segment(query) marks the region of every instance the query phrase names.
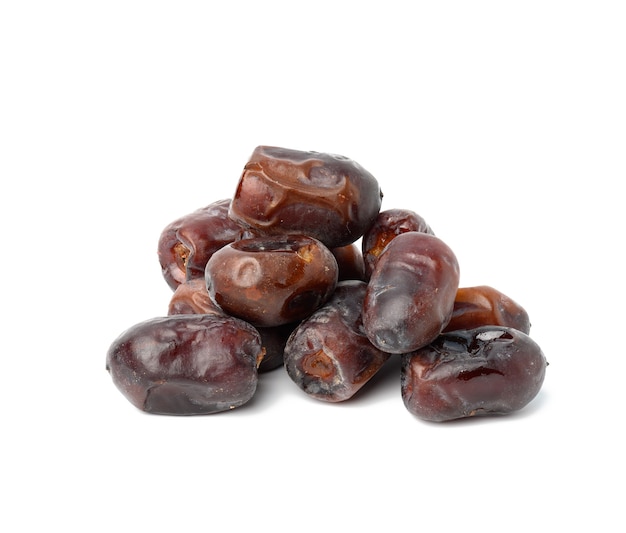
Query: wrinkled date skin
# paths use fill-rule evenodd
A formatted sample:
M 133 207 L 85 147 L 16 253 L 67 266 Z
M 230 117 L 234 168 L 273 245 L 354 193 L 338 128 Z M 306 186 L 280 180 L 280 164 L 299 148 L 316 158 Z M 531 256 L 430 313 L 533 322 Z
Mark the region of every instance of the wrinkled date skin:
M 211 300 L 204 279 L 193 279 L 180 284 L 172 296 L 168 309 L 168 315 L 189 314 L 211 314 L 223 316 L 229 316 Z M 265 354 L 258 368 L 260 374 L 281 367 L 283 363 L 283 351 L 287 339 L 298 323 L 291 323 L 286 325 L 271 327 L 256 327 L 261 336 L 262 344 Z
M 463 329 L 473 329 L 481 326 L 496 325 L 511 327 L 528 334 L 531 326 L 528 314 L 524 308 L 503 293 L 489 286 L 460 287 L 456 295 L 452 317 L 448 325 L 444 328 L 444 332 L 448 332 Z
M 365 270 L 366 280 L 370 277 L 378 258 L 390 241 L 400 234 L 411 231 L 426 233 L 434 235 L 433 231 L 423 218 L 412 210 L 402 209 L 391 209 L 380 212 L 371 226 L 363 236 L 361 244 Z
M 106 366 L 115 385 L 134 406 L 148 413 L 170 415 L 195 415 L 216 413 L 238 407 L 249 401 L 255 393 L 258 380 L 257 367 L 263 355 L 260 335 L 252 326 L 236 318 L 213 315 L 178 315 L 151 319 L 137 324 L 120 335 L 112 344 L 107 353 Z
M 380 351 L 371 344 L 364 332 L 361 317 L 363 300 L 365 295 L 366 285 L 363 281 L 353 280 L 340 282 L 330 300 L 296 328 L 287 341 L 284 357 L 286 370 L 291 379 L 305 392 L 316 399 L 332 402 L 344 401 L 355 395 L 378 371 L 389 358 L 390 354 Z
M 395 237 L 380 256 L 368 283 L 364 304 L 363 321 L 367 336 L 376 347 L 387 352 L 400 354 L 413 351 L 433 341 L 442 331 L 451 317 L 460 277 L 458 261 L 451 249 L 436 236 L 419 232 L 406 232 Z
M 258 234 L 305 234 L 318 239 L 330 248 L 345 246 L 358 240 L 372 223 L 380 210 L 382 194 L 377 180 L 356 162 L 339 155 L 264 146 L 258 146 L 246 164 L 230 206 L 230 217 L 243 227 L 249 227 Z
M 203 279 L 206 264 L 211 255 L 216 251 L 227 244 L 239 238 L 243 229 L 228 217 L 231 199 L 217 201 L 184 216 L 168 224 L 161 233 L 158 243 L 157 250 L 163 276 L 168 285 L 174 290 L 184 281 L 196 278 Z
M 212 314 L 222 316 L 228 316 L 219 306 L 212 301 L 209 295 L 204 278 L 190 280 L 179 285 L 172 296 L 168 309 L 168 315 L 191 314 Z M 265 354 L 258 367 L 258 372 L 263 373 L 281 367 L 283 363 L 283 351 L 287 339 L 298 323 L 291 323 L 273 327 L 256 327 L 262 339 L 262 344 Z
M 462 330 L 442 335 L 429 345 L 415 352 L 402 355 L 401 391 L 404 403 L 409 412 L 424 420 L 439 422 L 481 415 L 507 414 L 521 409 L 536 397 L 543 384 L 547 363 L 542 350 L 528 335 L 516 329 L 497 326 L 487 326 L 469 330 Z
M 335 258 L 328 248 L 316 239 L 300 235 L 260 237 L 236 241 L 217 251 L 208 262 L 206 268 L 206 286 L 212 300 L 228 314 L 245 320 L 256 326 L 263 327 L 279 326 L 304 319 L 329 299 L 335 289 L 338 279 L 338 266 Z
M 196 278 L 185 281 L 178 286 L 171 297 L 168 307 L 168 315 L 193 314 L 214 314 L 224 316 L 226 315 L 223 310 L 212 301 L 207 290 L 204 276 L 201 278 Z

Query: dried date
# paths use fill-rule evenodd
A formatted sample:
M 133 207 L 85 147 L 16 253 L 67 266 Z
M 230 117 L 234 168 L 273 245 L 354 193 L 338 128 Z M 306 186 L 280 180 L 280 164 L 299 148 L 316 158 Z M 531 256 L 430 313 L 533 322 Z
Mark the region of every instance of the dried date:
M 204 279 L 192 279 L 179 285 L 172 296 L 168 309 L 168 315 L 191 314 L 211 314 L 223 316 L 228 316 L 222 309 L 211 300 Z M 283 351 L 287 339 L 297 324 L 292 323 L 273 327 L 256 327 L 261 336 L 262 344 L 265 354 L 258 367 L 258 372 L 263 373 L 281 367 L 283 363 Z
M 211 255 L 216 251 L 227 244 L 239 238 L 242 228 L 228 217 L 231 199 L 223 199 L 215 202 L 177 219 L 166 226 L 161 233 L 158 243 L 157 250 L 163 276 L 168 285 L 174 290 L 184 281 L 196 278 L 203 279 L 206 264 Z
M 134 406 L 148 413 L 172 415 L 188 415 L 209 414 L 236 408 L 248 402 L 255 393 L 258 380 L 257 368 L 263 356 L 260 335 L 252 326 L 239 319 L 215 315 L 177 315 L 150 319 L 135 325 L 124 332 L 113 342 L 107 353 L 106 366 L 115 385 Z
M 378 182 L 372 175 L 357 163 L 343 156 L 324 153 L 302 151 L 276 147 L 258 146 L 246 164 L 230 206 L 230 217 L 240 225 L 252 228 L 254 232 L 265 235 L 284 234 L 303 234 L 316 238 L 330 248 L 342 247 L 358 240 L 372 223 L 380 210 L 382 195 Z
M 260 237 L 236 241 L 217 251 L 207 263 L 205 276 L 208 291 L 212 300 L 228 314 L 245 320 L 256 326 L 265 327 L 282 325 L 303 320 L 329 299 L 338 281 L 338 266 L 335 258 L 328 248 L 315 239 L 301 235 Z
M 458 288 L 451 319 L 443 332 L 448 332 L 463 329 L 473 329 L 480 326 L 497 325 L 511 327 L 528 334 L 531 326 L 528 313 L 522 306 L 501 292 L 491 286 L 479 286 Z
M 258 327 L 256 328 L 261 336 L 262 345 L 265 352 L 263 359 L 260 364 L 258 369 L 259 373 L 263 373 L 283 367 L 284 363 L 284 352 L 287 341 L 294 329 L 298 326 L 299 322 L 292 323 L 287 324 L 267 327 Z
M 344 401 L 355 395 L 380 369 L 390 356 L 372 345 L 365 334 L 362 323 L 362 308 L 367 284 L 358 280 L 350 280 L 339 283 L 331 299 L 297 327 L 289 338 L 285 347 L 284 358 L 286 371 L 292 380 L 305 392 L 316 399 L 332 402 Z
M 433 231 L 423 218 L 412 210 L 404 209 L 391 209 L 380 212 L 373 223 L 363 236 L 361 244 L 366 278 L 368 279 L 373 271 L 377 260 L 386 247 L 397 235 L 411 231 L 415 231 L 434 235 Z
M 370 278 L 364 302 L 363 321 L 367 336 L 374 345 L 384 351 L 401 354 L 413 351 L 429 343 L 439 335 L 450 319 L 459 282 L 459 266 L 456 257 L 450 248 L 436 236 L 419 232 L 406 232 L 395 237 L 382 253 Z
M 365 280 L 365 265 L 360 247 L 353 243 L 352 244 L 337 248 L 330 249 L 338 263 L 338 281 L 349 280 Z
M 401 388 L 403 401 L 409 412 L 424 420 L 439 422 L 481 415 L 507 414 L 522 409 L 537 395 L 543 383 L 547 364 L 545 357 L 539 346 L 526 334 L 516 329 L 497 326 L 487 326 L 469 330 L 461 330 L 441 335 L 429 345 L 411 353 L 402 355 L 402 367 Z
M 185 281 L 178 286 L 171 297 L 168 307 L 168 315 L 191 314 L 210 314 L 225 315 L 224 311 L 212 301 L 207 290 L 204 277 Z

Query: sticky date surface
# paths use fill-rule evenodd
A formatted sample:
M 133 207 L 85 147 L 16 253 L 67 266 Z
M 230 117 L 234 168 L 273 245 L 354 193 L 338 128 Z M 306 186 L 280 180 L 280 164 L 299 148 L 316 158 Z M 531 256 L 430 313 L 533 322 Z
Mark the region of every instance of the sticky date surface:
M 391 355 L 381 351 L 372 345 L 365 334 L 362 323 L 362 307 L 367 284 L 358 280 L 347 280 L 339 283 L 331 299 L 297 327 L 287 341 L 284 357 L 286 370 L 291 379 L 305 392 L 311 396 L 324 401 L 335 402 L 343 401 L 352 397 L 372 378 Z
M 168 315 L 191 314 L 214 314 L 222 316 L 228 316 L 220 307 L 211 300 L 204 279 L 193 279 L 183 283 L 174 291 L 168 307 Z M 287 339 L 297 324 L 291 323 L 285 325 L 270 327 L 255 327 L 261 337 L 264 356 L 259 365 L 258 372 L 263 373 L 281 367 L 283 363 L 283 351 Z
M 420 418 L 431 421 L 444 421 L 480 415 L 505 414 L 522 409 L 537 395 L 543 383 L 547 364 L 544 355 L 539 347 L 530 337 L 518 330 L 499 326 L 488 326 L 470 330 L 462 330 L 443 334 L 430 344 L 412 353 L 402 355 L 402 369 L 401 388 L 403 401 L 409 411 Z
M 208 414 L 228 410 L 245 404 L 255 393 L 258 379 L 257 367 L 263 355 L 259 333 L 250 325 L 236 318 L 213 315 L 178 315 L 149 319 L 130 328 L 119 336 L 112 344 L 107 353 L 106 365 L 115 385 L 134 406 L 146 412 L 157 414 L 182 415 Z
M 224 311 L 212 301 L 207 290 L 204 277 L 184 281 L 175 290 L 170 300 L 168 307 L 168 315 L 195 314 L 210 314 L 225 315 Z
M 496 325 L 512 327 L 528 334 L 531 326 L 529 316 L 524 308 L 506 295 L 492 287 L 484 286 L 465 287 L 459 288 L 456 295 L 451 320 L 445 328 L 444 332 L 467 329 L 490 325 Z
M 163 276 L 168 285 L 174 290 L 184 281 L 196 278 L 203 279 L 206 263 L 212 254 L 225 245 L 238 239 L 243 229 L 228 217 L 231 199 L 224 199 L 212 203 L 173 221 L 164 228 L 159 238 L 157 250 Z
M 230 207 L 230 217 L 243 226 L 251 227 L 255 232 L 268 235 L 277 234 L 305 234 L 318 239 L 330 248 L 345 246 L 360 238 L 373 221 L 380 210 L 382 195 L 377 179 L 356 162 L 342 156 L 324 153 L 301 151 L 275 147 L 259 146 L 254 151 L 243 171 Z
M 338 282 L 338 266 L 335 258 L 328 248 L 314 238 L 300 235 L 287 236 L 259 237 L 237 241 L 226 246 L 213 255 L 206 266 L 206 284 L 211 299 L 228 314 L 245 320 L 259 327 L 277 326 L 303 320 L 329 299 Z
M 371 342 L 380 349 L 392 353 L 405 353 L 416 350 L 432 341 L 439 335 L 450 319 L 459 282 L 459 266 L 455 255 L 443 241 L 433 235 L 417 232 L 407 232 L 399 235 L 390 242 L 379 258 L 368 284 L 364 302 L 363 321 L 366 333 Z
M 397 236 L 403 233 L 411 231 L 415 231 L 434 235 L 433 231 L 423 218 L 414 211 L 406 209 L 389 209 L 379 213 L 373 223 L 363 236 L 361 244 L 366 278 L 369 278 L 379 257 L 390 242 Z

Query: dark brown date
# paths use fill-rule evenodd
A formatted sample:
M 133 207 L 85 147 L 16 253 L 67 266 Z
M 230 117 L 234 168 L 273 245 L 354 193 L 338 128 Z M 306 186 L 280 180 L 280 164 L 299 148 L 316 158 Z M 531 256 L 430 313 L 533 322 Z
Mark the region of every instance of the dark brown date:
M 280 234 L 304 234 L 318 239 L 330 248 L 345 246 L 358 240 L 372 223 L 380 210 L 382 195 L 378 182 L 371 174 L 355 162 L 343 156 L 275 147 L 259 146 L 254 151 L 246 165 L 240 179 L 230 207 L 230 217 L 241 225 L 252 228 L 254 232 L 267 235 Z
M 394 353 L 405 353 L 413 351 L 429 343 L 439 335 L 450 319 L 459 282 L 459 267 L 456 257 L 450 248 L 436 236 L 419 232 L 406 232 L 395 237 L 380 256 L 369 281 L 364 303 L 363 321 L 366 333 L 372 344 L 384 351 Z
M 497 326 L 487 326 L 469 330 L 461 330 L 441 335 L 435 341 L 415 352 L 402 356 L 401 392 L 404 404 L 411 413 L 424 420 L 439 422 L 481 415 L 507 414 L 522 409 L 539 393 L 544 380 L 547 363 L 542 350 L 528 335 L 516 329 Z
M 207 414 L 230 410 L 248 402 L 255 393 L 258 380 L 257 368 L 263 356 L 260 334 L 249 324 L 236 318 L 213 315 L 178 315 L 151 319 L 137 324 L 120 335 L 112 344 L 107 353 L 106 366 L 115 385 L 134 406 L 148 413 L 172 415 L 190 415 Z
M 297 327 L 287 341 L 284 354 L 285 368 L 292 381 L 308 394 L 316 399 L 332 402 L 344 401 L 352 397 L 374 376 L 391 355 L 375 348 L 368 340 L 362 325 L 362 307 L 367 285 L 362 281 L 352 280 L 340 282 L 330 300 Z
M 211 300 L 204 279 L 192 279 L 179 285 L 172 296 L 168 309 L 168 315 L 191 314 L 216 314 L 222 316 L 228 316 L 220 307 Z M 286 340 L 297 324 L 290 323 L 285 325 L 272 327 L 256 327 L 261 336 L 262 344 L 265 354 L 258 368 L 260 374 L 281 367 L 283 363 L 283 353 Z
M 226 315 L 223 310 L 212 301 L 207 290 L 204 277 L 185 281 L 178 286 L 171 297 L 168 308 L 168 315 L 193 314 L 209 314 Z
M 349 280 L 365 280 L 365 265 L 360 247 L 353 243 L 352 244 L 337 248 L 330 249 L 338 263 L 338 281 Z
M 263 359 L 260 364 L 258 369 L 259 373 L 263 373 L 283 367 L 284 363 L 284 351 L 287 340 L 299 323 L 299 322 L 269 327 L 258 327 L 256 328 L 261 336 L 262 345 L 265 352 Z
M 184 216 L 168 224 L 163 230 L 159 238 L 157 250 L 163 276 L 170 287 L 174 290 L 184 281 L 196 278 L 204 278 L 205 265 L 212 254 L 225 245 L 237 239 L 242 230 L 228 215 L 230 204 L 230 199 L 217 201 Z
M 451 320 L 445 328 L 444 332 L 466 329 L 472 329 L 483 326 L 496 325 L 511 327 L 528 334 L 531 326 L 528 313 L 518 303 L 499 291 L 489 286 L 476 286 L 470 287 L 458 288 Z
M 379 213 L 374 222 L 364 235 L 361 243 L 364 262 L 366 279 L 370 277 L 379 256 L 393 238 L 402 233 L 414 231 L 435 235 L 430 227 L 422 217 L 413 211 L 405 209 L 390 209 Z
M 228 314 L 245 320 L 256 326 L 265 327 L 281 325 L 299 321 L 308 316 L 328 299 L 334 290 L 338 279 L 338 269 L 337 262 L 330 250 L 317 240 L 307 236 L 292 235 L 288 236 L 260 237 L 237 241 L 226 246 L 213 254 L 206 266 L 206 283 L 210 298 Z

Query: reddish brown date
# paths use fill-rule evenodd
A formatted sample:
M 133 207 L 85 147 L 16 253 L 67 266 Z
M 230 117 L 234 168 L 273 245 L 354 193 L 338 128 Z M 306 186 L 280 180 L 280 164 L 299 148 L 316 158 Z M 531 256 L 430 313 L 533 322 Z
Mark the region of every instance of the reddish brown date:
M 214 314 L 222 316 L 228 316 L 222 309 L 211 300 L 204 279 L 192 279 L 179 285 L 172 296 L 168 309 L 168 315 L 191 314 Z M 272 327 L 256 327 L 261 336 L 262 344 L 265 354 L 258 368 L 260 374 L 281 367 L 283 363 L 283 355 L 284 347 L 288 337 L 297 324 L 290 323 L 285 325 Z
M 413 351 L 429 343 L 439 335 L 450 319 L 459 282 L 459 266 L 455 255 L 445 243 L 434 235 L 417 232 L 407 232 L 394 237 L 379 258 L 369 281 L 364 303 L 363 322 L 367 336 L 374 345 L 384 351 L 394 353 L 405 353 Z
M 366 279 L 370 277 L 378 258 L 389 243 L 394 238 L 399 234 L 411 231 L 415 231 L 435 235 L 430 227 L 422 217 L 413 211 L 405 209 L 390 209 L 379 213 L 374 222 L 366 232 L 363 237 L 361 245 L 364 262 Z
M 496 325 L 511 327 L 528 334 L 531 326 L 528 314 L 524 308 L 501 292 L 489 286 L 476 286 L 459 288 L 456 295 L 452 317 L 448 325 L 444 328 L 444 332 L 466 329 L 473 329 L 481 326 Z
M 182 217 L 168 224 L 163 230 L 159 238 L 157 250 L 163 276 L 170 287 L 174 290 L 184 281 L 196 278 L 204 278 L 205 265 L 212 254 L 225 245 L 237 239 L 242 231 L 238 225 L 228 217 L 230 199 L 217 201 Z
M 195 278 L 184 282 L 179 285 L 174 292 L 170 300 L 168 307 L 168 315 L 193 314 L 209 314 L 226 315 L 223 310 L 212 301 L 207 290 L 204 277 L 202 278 Z
M 429 345 L 402 357 L 401 391 L 404 404 L 411 413 L 424 420 L 439 422 L 481 415 L 507 414 L 522 409 L 536 397 L 543 384 L 547 363 L 542 350 L 529 336 L 516 329 L 497 326 L 489 326 L 468 330 L 462 330 L 442 335 Z
M 188 415 L 209 414 L 232 409 L 241 406 L 250 400 L 256 391 L 258 377 L 257 368 L 263 356 L 260 335 L 252 326 L 239 319 L 214 315 L 177 315 L 151 319 L 135 325 L 120 335 L 112 344 L 107 353 L 106 366 L 115 385 L 134 406 L 148 413 L 172 415 Z
M 381 351 L 371 344 L 364 333 L 361 316 L 366 285 L 363 281 L 353 280 L 340 282 L 330 300 L 296 328 L 289 338 L 285 347 L 284 357 L 286 370 L 291 379 L 305 392 L 316 399 L 332 402 L 344 401 L 355 395 L 378 371 L 391 355 Z
M 337 262 L 330 250 L 315 239 L 300 235 L 261 237 L 237 241 L 226 246 L 213 254 L 206 267 L 206 283 L 210 298 L 228 314 L 245 320 L 256 326 L 265 327 L 281 325 L 299 321 L 308 316 L 325 302 L 334 291 L 338 278 Z
M 246 164 L 230 206 L 230 217 L 243 226 L 250 227 L 255 232 L 267 235 L 280 234 L 305 234 L 318 239 L 330 248 L 340 247 L 354 242 L 360 238 L 374 220 L 380 209 L 382 196 L 378 182 L 371 174 L 355 162 L 343 156 L 275 147 L 258 146 Z
M 365 280 L 365 265 L 360 247 L 353 243 L 352 244 L 337 248 L 330 249 L 338 263 L 338 281 L 349 280 Z

